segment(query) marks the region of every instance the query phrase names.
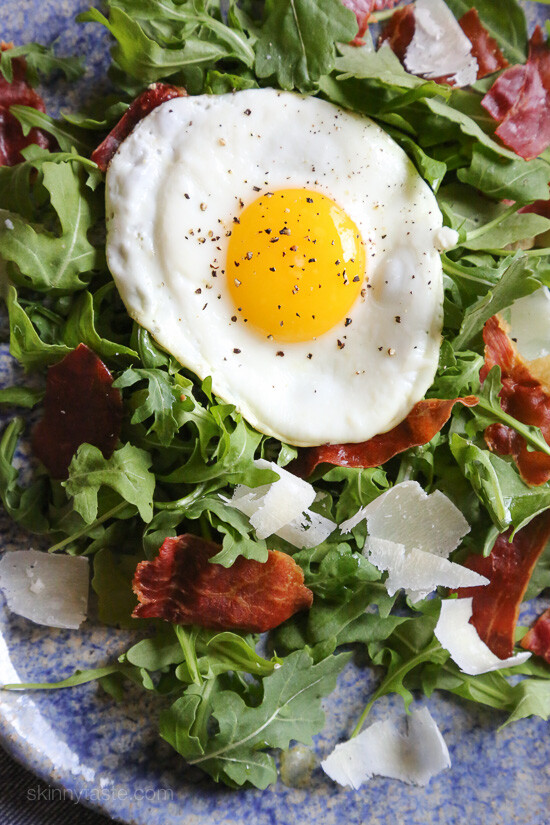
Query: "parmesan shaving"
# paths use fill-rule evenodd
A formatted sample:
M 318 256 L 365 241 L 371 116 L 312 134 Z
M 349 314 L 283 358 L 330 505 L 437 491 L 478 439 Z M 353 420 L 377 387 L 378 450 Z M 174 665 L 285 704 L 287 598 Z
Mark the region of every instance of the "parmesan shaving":
M 376 722 L 357 736 L 344 743 L 337 745 L 333 752 L 321 764 L 323 769 L 330 778 L 342 785 L 348 785 L 355 789 L 375 775 L 401 780 L 405 783 L 426 786 L 431 778 L 451 766 L 448 749 L 438 728 L 427 708 L 413 710 L 408 718 L 408 730 L 406 735 L 401 734 L 392 720 Z
M 341 524 L 341 531 L 347 533 L 363 520 L 367 519 L 369 535 L 446 558 L 457 548 L 462 538 L 470 529 L 468 523 L 458 508 L 439 490 L 428 495 L 417 481 L 407 481 L 396 485 L 384 493 L 349 519 Z
M 514 341 L 520 354 L 527 360 L 532 360 L 548 356 L 550 352 L 550 341 L 548 333 L 550 326 L 550 292 L 547 287 L 542 287 L 534 292 L 515 301 L 512 305 L 510 312 L 510 327 L 509 335 Z
M 413 603 L 425 598 L 438 586 L 453 588 L 482 586 L 489 583 L 488 579 L 481 575 L 449 560 L 415 548 L 407 549 L 401 544 L 369 536 L 366 541 L 364 551 L 369 561 L 382 571 L 389 571 L 385 584 L 388 592 L 391 597 L 400 589 L 405 589 L 407 595 Z
M 11 611 L 38 624 L 61 628 L 77 629 L 86 618 L 87 612 L 89 581 L 89 563 L 86 557 L 55 555 L 33 550 L 7 552 L 0 560 L 0 588 L 3 592 Z
M 414 12 L 415 29 L 414 35 L 406 51 L 404 60 L 407 71 L 431 79 L 450 77 L 456 86 L 465 86 L 473 84 L 477 80 L 478 62 L 471 53 L 472 45 L 462 30 L 454 16 L 443 0 L 416 0 Z
M 453 660 L 463 672 L 469 675 L 478 675 L 488 672 L 523 664 L 530 656 L 530 652 L 522 652 L 506 659 L 499 659 L 480 638 L 475 627 L 469 621 L 472 615 L 472 598 L 442 600 L 440 616 L 434 631 L 436 637 L 444 648 L 448 650 Z
M 448 560 L 450 553 L 457 548 L 462 538 L 471 529 L 462 514 L 442 492 L 436 491 L 428 495 L 416 481 L 407 481 L 396 485 L 388 490 L 341 525 L 341 531 L 347 533 L 366 518 L 369 535 L 364 546 L 364 554 L 379 570 L 388 572 L 386 587 L 390 596 L 402 588 L 413 603 L 424 598 L 439 585 L 454 588 L 489 584 L 487 578 Z
M 253 489 L 243 485 L 237 486 L 229 504 L 248 516 L 258 538 L 263 539 L 271 535 L 277 535 L 299 548 L 307 548 L 316 546 L 326 539 L 336 527 L 335 523 L 309 509 L 315 498 L 315 491 L 312 485 L 273 463 L 262 459 L 254 460 L 255 466 L 261 469 L 271 469 L 279 475 L 279 480 Z

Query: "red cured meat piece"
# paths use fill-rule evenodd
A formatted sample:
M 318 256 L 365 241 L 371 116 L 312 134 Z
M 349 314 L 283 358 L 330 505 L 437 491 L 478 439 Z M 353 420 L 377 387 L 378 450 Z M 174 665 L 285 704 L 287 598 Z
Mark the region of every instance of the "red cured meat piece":
M 161 104 L 173 98 L 187 96 L 185 89 L 162 83 L 153 83 L 133 101 L 123 116 L 103 141 L 94 151 L 90 159 L 96 163 L 101 171 L 105 172 L 112 158 L 120 145 L 142 119 Z
M 502 389 L 499 395 L 502 409 L 522 423 L 539 427 L 546 441 L 550 444 L 550 394 L 540 381 L 532 374 L 527 363 L 521 358 L 498 316 L 494 316 L 485 323 L 483 335 L 485 346 L 485 364 L 480 373 L 482 382 L 491 368 L 496 365 L 501 366 Z M 528 449 L 525 439 L 513 429 L 503 424 L 497 423 L 489 426 L 484 433 L 485 440 L 490 450 L 500 455 L 509 455 L 513 456 L 522 477 L 528 484 L 537 486 L 550 480 L 550 456 L 542 452 Z
M 482 24 L 476 9 L 472 9 L 459 19 L 459 25 L 472 44 L 472 54 L 478 62 L 477 80 L 508 66 L 508 62 L 504 57 L 496 42 Z M 394 52 L 404 65 L 406 51 L 413 38 L 415 29 L 414 12 L 414 6 L 408 6 L 397 11 L 392 17 L 381 35 L 380 44 L 387 41 Z M 433 79 L 437 82 L 454 85 L 452 79 L 448 76 Z
M 550 608 L 539 617 L 531 628 L 521 641 L 521 647 L 532 652 L 546 660 L 550 665 Z
M 363 45 L 362 37 L 367 30 L 369 17 L 373 11 L 380 11 L 384 9 L 392 9 L 399 0 L 342 0 L 343 5 L 352 10 L 356 15 L 357 21 L 359 28 L 358 33 L 352 44 L 355 45 Z
M 53 478 L 60 479 L 67 478 L 69 465 L 73 456 L 81 444 L 88 443 L 98 447 L 106 459 L 112 455 L 119 437 L 122 418 L 122 400 L 119 390 L 112 387 L 113 377 L 98 356 L 84 344 L 80 344 L 77 348 L 48 370 L 44 406 L 44 416 L 34 429 L 32 443 L 34 452 L 46 467 Z
M 415 30 L 414 6 L 407 6 L 396 11 L 390 19 L 388 23 L 385 27 L 379 39 L 379 46 L 386 42 L 404 65 L 405 53 L 413 38 Z
M 43 100 L 30 86 L 26 80 L 26 61 L 22 58 L 16 58 L 12 61 L 13 79 L 10 84 L 0 73 L 0 166 L 12 166 L 24 160 L 20 150 L 31 144 L 35 144 L 43 148 L 50 148 L 50 139 L 44 132 L 36 128 L 32 128 L 27 136 L 23 135 L 22 128 L 18 121 L 9 111 L 10 106 L 16 104 L 28 106 L 45 113 L 45 106 Z M 3 42 L 0 45 L 0 51 L 5 51 L 13 47 Z
M 499 48 L 497 42 L 493 39 L 480 21 L 477 9 L 473 8 L 459 19 L 459 25 L 472 44 L 472 54 L 478 62 L 477 80 L 505 68 L 509 65 Z
M 486 558 L 478 555 L 469 557 L 463 565 L 490 579 L 490 584 L 484 586 L 458 589 L 458 598 L 472 597 L 472 617 L 470 621 L 475 627 L 480 637 L 496 656 L 503 659 L 513 655 L 515 630 L 521 603 L 534 568 L 550 537 L 550 512 L 545 512 L 534 519 L 525 527 L 517 532 L 514 539 L 510 541 L 510 531 L 499 536 L 490 555 Z
M 450 416 L 454 405 L 458 402 L 468 406 L 475 406 L 479 400 L 474 396 L 447 400 L 433 399 L 419 401 L 404 420 L 390 431 L 376 436 L 366 442 L 334 445 L 325 445 L 303 449 L 291 468 L 297 474 L 304 477 L 309 476 L 318 464 L 327 463 L 339 466 L 358 468 L 366 468 L 378 466 L 404 450 L 426 444 L 439 432 Z
M 140 602 L 131 615 L 138 618 L 159 618 L 177 624 L 196 624 L 208 628 L 224 630 L 237 629 L 250 632 L 263 632 L 276 627 L 298 611 L 311 607 L 314 595 L 303 583 L 304 577 L 301 569 L 289 555 L 278 551 L 268 551 L 268 558 L 265 564 L 239 556 L 230 568 L 208 561 L 221 550 L 220 546 L 189 533 L 175 538 L 166 538 L 155 560 L 139 562 L 132 586 Z
M 524 159 L 533 159 L 543 152 L 550 144 L 550 51 L 546 45 L 542 30 L 538 25 L 531 38 L 528 61 L 524 66 L 515 66 L 508 69 L 498 78 L 481 102 L 484 107 L 495 120 L 500 121 L 496 133 L 503 143 Z

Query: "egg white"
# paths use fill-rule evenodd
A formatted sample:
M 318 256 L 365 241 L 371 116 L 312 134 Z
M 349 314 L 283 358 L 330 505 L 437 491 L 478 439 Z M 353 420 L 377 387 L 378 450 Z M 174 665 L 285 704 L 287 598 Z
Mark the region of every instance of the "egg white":
M 201 379 L 211 375 L 214 394 L 233 404 L 254 427 L 283 441 L 299 446 L 363 441 L 398 424 L 429 388 L 437 367 L 442 319 L 442 274 L 440 258 L 433 244 L 443 221 L 434 195 L 397 144 L 369 119 L 342 110 L 319 99 L 264 88 L 227 95 L 178 98 L 162 104 L 137 125 L 113 158 L 107 172 L 108 264 L 130 315 L 150 332 L 160 344 Z M 285 188 L 306 188 L 324 193 L 344 209 L 359 229 L 366 246 L 367 268 L 364 292 L 347 315 L 351 323 L 341 323 L 313 341 L 281 344 L 250 328 L 239 317 L 225 287 L 225 257 L 234 217 L 263 193 Z

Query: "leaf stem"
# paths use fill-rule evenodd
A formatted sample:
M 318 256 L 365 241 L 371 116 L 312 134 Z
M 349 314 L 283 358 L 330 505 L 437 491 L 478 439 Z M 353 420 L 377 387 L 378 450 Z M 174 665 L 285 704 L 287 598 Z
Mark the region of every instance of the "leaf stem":
M 516 213 L 521 208 L 521 204 L 516 203 L 506 209 L 491 221 L 471 231 L 466 234 L 465 242 L 468 243 L 485 234 L 500 224 L 510 216 Z
M 122 501 L 94 521 L 90 524 L 84 526 L 79 530 L 67 537 L 67 538 L 48 548 L 48 552 L 51 553 L 55 552 L 64 548 L 71 543 L 86 535 L 96 527 L 102 524 L 124 508 L 128 507 L 128 502 Z
M 195 502 L 202 496 L 206 489 L 207 485 L 203 483 L 196 486 L 194 490 L 186 496 L 179 499 L 165 502 L 160 502 L 154 501 L 153 504 L 156 509 L 163 510 L 172 510 L 185 509 Z
M 497 421 L 501 421 L 519 433 L 536 451 L 545 453 L 550 456 L 550 446 L 545 441 L 543 437 L 537 438 L 531 434 L 529 427 L 508 414 L 501 409 L 497 409 L 488 401 L 480 395 L 478 398 L 478 406 L 482 409 Z
M 550 246 L 545 248 L 536 248 L 528 250 L 511 250 L 496 248 L 492 248 L 484 249 L 483 251 L 498 257 L 504 257 L 514 255 L 518 253 L 518 251 L 529 257 L 543 257 L 550 254 Z
M 444 255 L 442 255 L 441 258 L 444 272 L 449 275 L 454 275 L 464 279 L 492 287 L 494 287 L 494 282 L 486 279 L 480 278 L 474 275 L 470 275 L 465 267 L 460 266 L 453 262 Z M 472 266 L 472 272 L 476 271 Z

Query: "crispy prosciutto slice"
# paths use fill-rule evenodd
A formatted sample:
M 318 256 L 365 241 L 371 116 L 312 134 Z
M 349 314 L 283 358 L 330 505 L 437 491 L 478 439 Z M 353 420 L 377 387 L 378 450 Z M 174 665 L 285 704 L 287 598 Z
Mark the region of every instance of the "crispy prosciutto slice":
M 477 62 L 477 80 L 508 66 L 508 62 L 504 57 L 496 42 L 482 24 L 476 9 L 471 9 L 460 18 L 458 23 L 463 32 L 471 43 L 471 55 Z M 407 50 L 413 39 L 415 32 L 415 19 L 414 6 L 410 5 L 396 11 L 384 29 L 380 38 L 379 45 L 387 42 L 401 62 L 405 65 Z M 451 76 L 442 76 L 434 79 L 438 82 L 450 85 L 456 85 Z
M 142 119 L 161 104 L 176 97 L 186 96 L 187 92 L 183 88 L 163 83 L 153 83 L 133 101 L 126 112 L 104 140 L 94 151 L 91 156 L 91 160 L 97 164 L 101 171 L 105 172 L 112 158 L 120 145 Z
M 82 443 L 88 443 L 98 447 L 106 459 L 112 455 L 119 437 L 122 418 L 122 400 L 119 390 L 112 387 L 113 376 L 97 355 L 84 344 L 80 344 L 77 348 L 48 370 L 44 403 L 44 416 L 34 429 L 32 443 L 34 452 L 46 467 L 53 478 L 60 479 L 67 478 L 69 465 L 74 454 Z
M 10 106 L 16 104 L 28 106 L 45 113 L 45 106 L 43 100 L 31 87 L 26 80 L 26 61 L 20 57 L 12 60 L 13 79 L 10 84 L 0 73 L 0 166 L 11 166 L 24 161 L 21 150 L 32 143 L 44 148 L 50 148 L 50 139 L 46 134 L 37 128 L 32 128 L 27 136 L 23 135 L 22 127 L 14 116 L 9 111 Z M 13 45 L 0 42 L 0 51 L 8 51 Z
M 514 539 L 510 541 L 510 531 L 499 535 L 490 555 L 486 557 L 475 555 L 468 558 L 463 565 L 489 579 L 490 583 L 484 587 L 462 588 L 457 591 L 459 598 L 473 597 L 471 621 L 480 637 L 496 656 L 504 660 L 513 654 L 515 629 L 521 603 L 535 565 L 550 538 L 550 511 L 538 516 L 522 529 L 516 532 Z
M 485 323 L 483 335 L 485 346 L 485 364 L 480 373 L 481 381 L 485 378 L 490 369 L 496 365 L 500 366 L 503 387 L 499 395 L 503 410 L 522 423 L 539 427 L 546 441 L 550 444 L 550 392 L 533 372 L 536 362 L 530 365 L 521 357 L 508 335 L 504 324 L 498 316 L 494 316 Z M 500 455 L 512 455 L 523 479 L 530 485 L 541 485 L 550 479 L 550 456 L 539 451 L 529 450 L 523 437 L 514 430 L 500 423 L 489 425 L 484 434 L 485 440 L 490 450 Z
M 542 29 L 537 25 L 531 38 L 528 59 L 526 65 L 516 65 L 506 70 L 496 81 L 481 101 L 482 105 L 499 124 L 496 133 L 503 143 L 524 159 L 533 159 L 543 152 L 550 144 L 550 50 L 547 46 Z
M 250 632 L 263 632 L 276 627 L 298 611 L 311 607 L 313 595 L 304 584 L 303 572 L 290 556 L 278 551 L 268 551 L 268 558 L 265 564 L 239 556 L 230 568 L 208 561 L 221 550 L 218 545 L 191 534 L 185 534 L 175 538 L 166 538 L 155 560 L 139 562 L 134 577 L 133 588 L 140 602 L 132 614 L 137 618 L 159 618 L 177 624 L 197 624 L 204 627 L 223 630 L 238 629 Z
M 399 0 L 342 0 L 343 5 L 352 10 L 356 15 L 357 21 L 359 28 L 357 35 L 353 42 L 353 45 L 364 45 L 361 39 L 367 30 L 369 18 L 373 11 L 380 11 L 384 9 L 390 9 L 394 7 Z
M 530 651 L 543 658 L 550 664 L 550 608 L 539 617 L 520 643 L 523 648 Z
M 448 420 L 455 404 L 460 403 L 470 407 L 477 405 L 477 398 L 473 396 L 448 400 L 432 399 L 419 401 L 404 420 L 390 431 L 373 437 L 366 442 L 334 445 L 322 445 L 301 450 L 299 456 L 291 466 L 292 470 L 302 477 L 309 477 L 317 465 L 324 463 L 353 468 L 366 468 L 378 466 L 404 450 L 428 443 L 441 429 Z

